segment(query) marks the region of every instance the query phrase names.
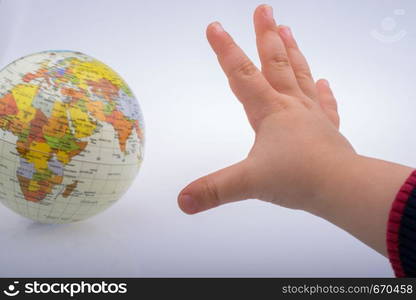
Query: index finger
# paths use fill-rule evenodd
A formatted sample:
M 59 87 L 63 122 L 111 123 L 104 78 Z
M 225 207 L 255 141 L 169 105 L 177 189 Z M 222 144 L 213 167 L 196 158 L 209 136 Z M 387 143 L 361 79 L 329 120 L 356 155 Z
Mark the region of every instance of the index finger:
M 229 34 L 223 30 L 222 26 L 217 21 L 208 26 L 207 31 L 207 37 L 210 44 L 217 56 L 220 64 L 229 81 L 231 88 L 236 96 L 243 104 L 249 116 L 264 111 L 264 105 L 268 105 L 276 102 L 281 95 L 271 86 L 257 67 L 252 62 L 235 42 Z

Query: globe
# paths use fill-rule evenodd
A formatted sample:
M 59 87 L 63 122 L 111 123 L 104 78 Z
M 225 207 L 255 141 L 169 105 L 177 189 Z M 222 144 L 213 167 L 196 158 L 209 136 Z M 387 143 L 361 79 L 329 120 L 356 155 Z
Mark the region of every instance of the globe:
M 66 51 L 47 51 L 29 55 L 12 62 L 0 71 L 0 201 L 13 211 L 25 217 L 44 223 L 69 223 L 86 219 L 106 209 L 118 200 L 128 189 L 138 172 L 142 162 L 144 146 L 144 122 L 139 105 L 132 91 L 123 79 L 107 65 L 83 53 Z

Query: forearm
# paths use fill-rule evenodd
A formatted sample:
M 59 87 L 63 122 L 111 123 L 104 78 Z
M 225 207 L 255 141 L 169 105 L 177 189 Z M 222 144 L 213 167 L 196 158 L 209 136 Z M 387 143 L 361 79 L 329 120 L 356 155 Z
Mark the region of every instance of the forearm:
M 412 168 L 389 162 L 357 155 L 353 155 L 350 159 L 346 159 L 340 166 L 328 171 L 327 180 L 321 185 L 319 195 L 306 210 L 327 220 L 350 233 L 363 242 L 383 255 L 387 257 L 386 240 L 386 231 L 388 218 L 392 203 L 401 187 L 412 172 Z

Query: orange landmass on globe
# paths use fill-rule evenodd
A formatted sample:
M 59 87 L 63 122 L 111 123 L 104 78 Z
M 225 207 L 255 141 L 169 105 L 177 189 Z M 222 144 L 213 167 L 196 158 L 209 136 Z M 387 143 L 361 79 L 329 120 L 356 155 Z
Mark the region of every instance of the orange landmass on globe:
M 34 119 L 30 122 L 30 129 L 28 139 L 29 141 L 34 140 L 40 142 L 46 142 L 44 137 L 43 128 L 46 124 L 47 124 L 48 120 L 44 113 L 40 110 L 37 109 L 35 115 Z
M 57 175 L 51 176 L 48 180 L 44 180 L 38 181 L 30 179 L 20 175 L 17 175 L 18 180 L 23 194 L 26 200 L 33 202 L 38 202 L 44 199 L 47 195 L 51 193 L 54 186 L 58 184 L 62 183 L 63 177 Z
M 86 96 L 84 92 L 76 90 L 72 88 L 68 88 L 64 87 L 60 89 L 62 94 L 70 97 L 74 100 L 71 101 L 74 101 L 85 98 Z
M 0 98 L 0 114 L 1 116 L 6 115 L 15 115 L 18 113 L 18 109 L 14 98 L 12 94 L 8 93 L 2 98 Z
M 97 81 L 89 80 L 88 79 L 87 83 L 91 88 L 92 92 L 93 92 L 98 95 L 100 95 L 106 98 L 107 100 L 112 101 L 118 94 L 119 88 L 110 81 L 104 78 L 102 78 Z
M 22 80 L 25 82 L 29 82 L 33 80 L 33 79 L 40 78 L 44 78 L 48 70 L 44 68 L 41 68 L 34 73 L 28 73 L 23 76 Z
M 106 117 L 104 113 L 104 105 L 102 102 L 98 101 L 88 101 L 87 103 L 87 107 L 88 111 L 92 114 L 92 116 L 101 121 L 106 121 Z
M 111 115 L 107 116 L 106 117 L 106 121 L 112 125 L 117 133 L 118 133 L 118 137 L 120 149 L 123 153 L 126 149 L 126 142 L 131 133 L 133 126 L 133 122 L 127 120 L 124 116 L 120 111 L 114 110 Z
M 63 197 L 66 198 L 71 195 L 71 194 L 77 186 L 78 182 L 76 179 L 73 183 L 66 185 L 65 189 L 62 194 Z

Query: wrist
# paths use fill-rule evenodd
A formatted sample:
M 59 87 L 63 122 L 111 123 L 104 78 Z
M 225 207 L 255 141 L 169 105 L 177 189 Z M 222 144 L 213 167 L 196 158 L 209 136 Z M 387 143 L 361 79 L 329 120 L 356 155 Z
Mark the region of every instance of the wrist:
M 308 205 L 305 210 L 329 221 L 349 232 L 385 256 L 387 254 L 385 240 L 387 222 L 392 203 L 398 191 L 413 169 L 405 166 L 359 155 L 353 154 L 346 156 L 336 163 L 329 167 L 325 174 L 325 178 L 320 185 L 313 200 Z
M 312 188 L 311 198 L 306 201 L 301 209 L 314 214 L 319 215 L 328 207 L 329 203 L 334 197 L 336 192 L 344 183 L 347 179 L 352 184 L 352 180 L 347 178 L 356 178 L 353 173 L 362 168 L 362 159 L 364 158 L 353 151 L 346 151 L 344 154 L 339 152 L 331 156 L 327 156 L 326 161 L 320 169 L 319 175 L 317 175 Z

